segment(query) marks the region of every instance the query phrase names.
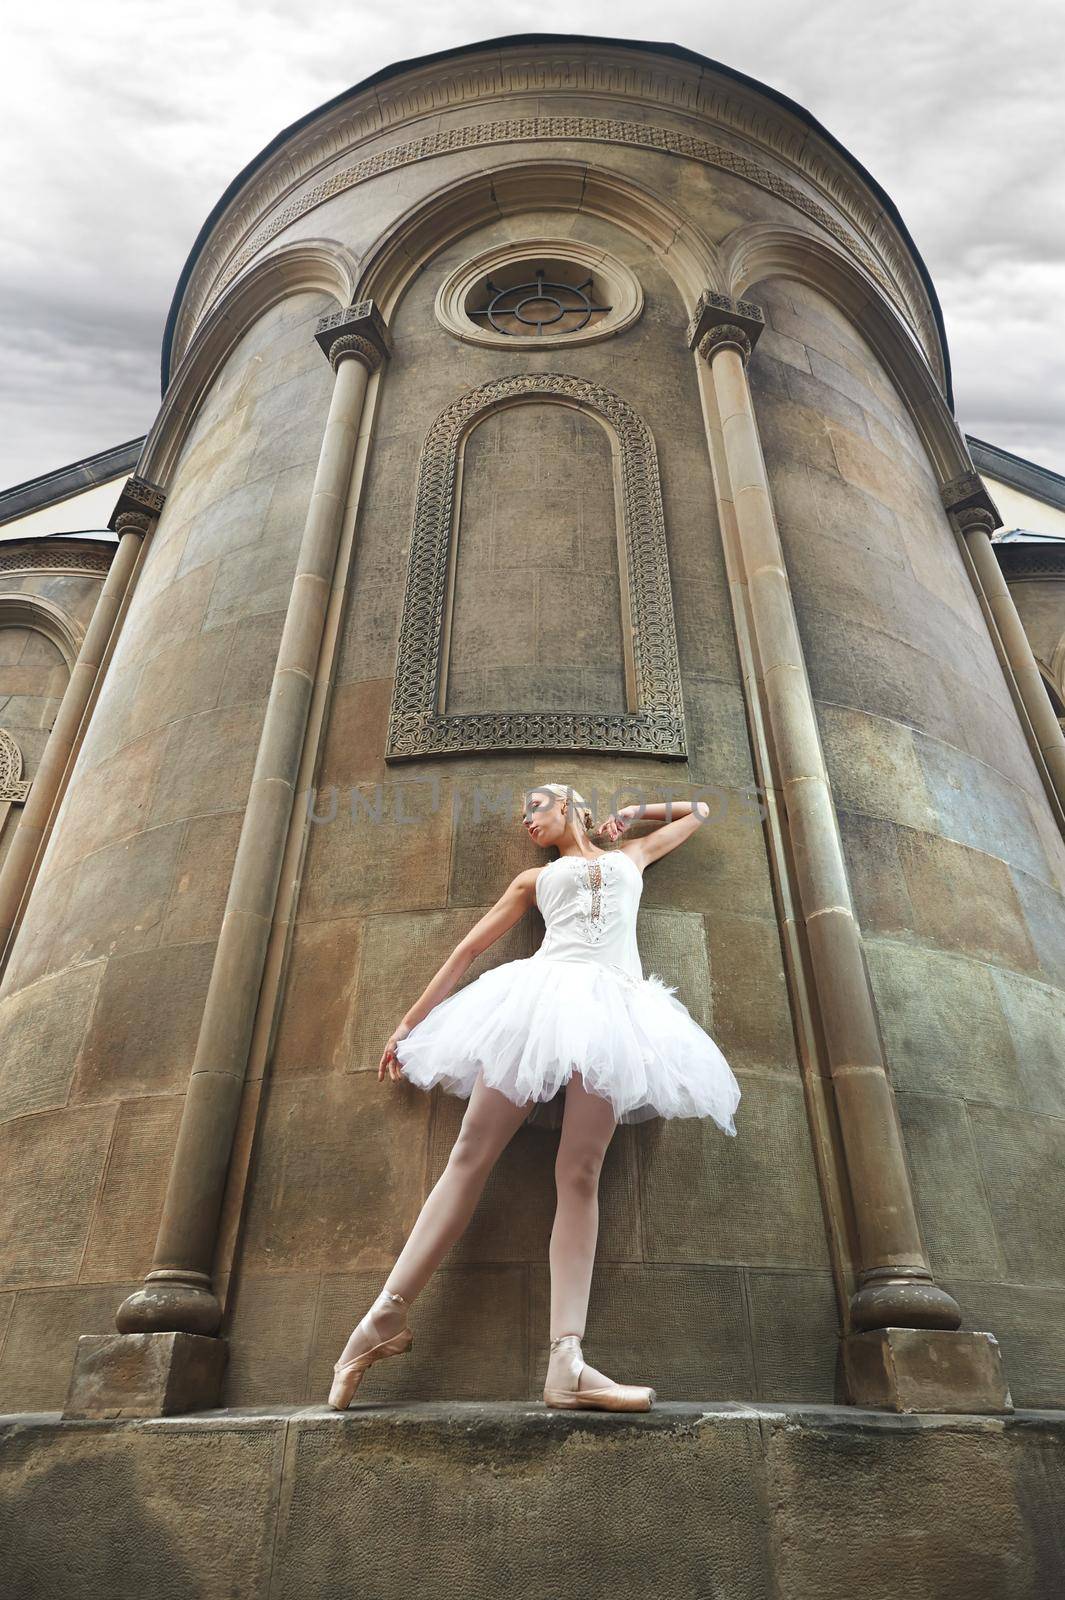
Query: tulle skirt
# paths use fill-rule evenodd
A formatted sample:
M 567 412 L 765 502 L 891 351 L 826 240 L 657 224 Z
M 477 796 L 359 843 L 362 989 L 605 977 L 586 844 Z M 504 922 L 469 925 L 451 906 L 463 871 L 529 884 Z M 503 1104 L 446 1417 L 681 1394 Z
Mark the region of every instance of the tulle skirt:
M 737 1135 L 733 1117 L 742 1092 L 722 1052 L 676 997 L 676 989 L 652 974 L 640 980 L 600 961 L 533 957 L 498 964 L 444 999 L 396 1045 L 404 1079 L 427 1091 L 439 1084 L 445 1092 L 468 1099 L 479 1077 L 517 1104 L 550 1101 L 577 1069 L 589 1091 L 609 1100 L 619 1123 L 709 1116 L 730 1136 Z

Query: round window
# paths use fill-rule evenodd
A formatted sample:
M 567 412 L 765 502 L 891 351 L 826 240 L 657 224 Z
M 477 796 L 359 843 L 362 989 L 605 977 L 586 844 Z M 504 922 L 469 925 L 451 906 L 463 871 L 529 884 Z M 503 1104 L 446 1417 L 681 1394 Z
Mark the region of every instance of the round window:
M 642 309 L 643 297 L 638 281 L 626 266 L 598 251 L 582 249 L 568 241 L 542 241 L 538 248 L 528 243 L 495 248 L 466 262 L 443 283 L 437 297 L 437 317 L 450 332 L 467 342 L 541 349 L 560 343 L 581 343 L 613 334 L 634 322 Z

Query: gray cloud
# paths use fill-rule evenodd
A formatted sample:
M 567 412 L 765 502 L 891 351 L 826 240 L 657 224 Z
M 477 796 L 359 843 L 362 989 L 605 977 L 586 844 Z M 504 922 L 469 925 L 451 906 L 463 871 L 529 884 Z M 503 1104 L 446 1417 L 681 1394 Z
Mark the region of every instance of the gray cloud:
M 3 423 L 0 433 L 0 486 L 14 483 L 144 432 L 157 413 L 159 346 L 171 294 L 196 232 L 227 183 L 281 128 L 388 62 L 530 27 L 528 6 L 468 4 L 460 12 L 405 0 L 386 8 L 341 9 L 318 0 L 218 0 L 211 12 L 186 0 L 159 0 L 148 12 L 112 0 L 21 10 L 5 21 L 7 135 L 0 150 L 0 178 L 7 205 L 0 275 Z M 1065 471 L 1065 210 L 1062 193 L 1063 112 L 1058 75 L 1065 37 L 1065 18 L 1049 3 L 902 3 L 883 9 L 832 0 L 804 10 L 781 0 L 760 0 L 718 13 L 693 0 L 647 7 L 622 0 L 611 8 L 610 25 L 618 37 L 655 37 L 700 51 L 779 89 L 801 103 L 860 159 L 892 196 L 925 259 L 943 305 L 960 423 L 966 431 Z M 598 33 L 602 10 L 547 1 L 536 12 L 543 31 Z

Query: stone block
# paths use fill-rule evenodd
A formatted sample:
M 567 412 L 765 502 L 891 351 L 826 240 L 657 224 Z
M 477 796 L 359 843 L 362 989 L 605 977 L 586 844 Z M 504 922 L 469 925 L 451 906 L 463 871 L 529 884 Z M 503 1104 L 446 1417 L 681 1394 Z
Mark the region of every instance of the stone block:
M 78 1342 L 74 1368 L 63 1414 L 64 1419 L 85 1418 L 156 1417 L 217 1407 L 227 1351 L 226 1340 L 181 1332 L 157 1333 L 81 1335 Z
M 750 1311 L 755 1400 L 776 1404 L 789 1400 L 828 1403 L 843 1402 L 839 1346 L 839 1304 L 831 1271 L 804 1271 L 752 1268 L 744 1273 Z
M 45 1287 L 20 1286 L 11 1296 L 12 1303 L 0 1365 L 0 1412 L 60 1411 L 68 1389 L 77 1342 L 82 1333 L 114 1333 L 116 1308 L 125 1296 L 141 1286 L 140 1280 L 123 1283 L 74 1284 L 75 1266 L 65 1275 L 69 1281 Z
M 443 1264 L 423 1290 L 408 1318 L 415 1340 L 404 1358 L 380 1362 L 363 1381 L 349 1408 L 350 1413 L 373 1411 L 388 1402 L 465 1400 L 483 1402 L 520 1398 L 528 1394 L 530 1353 L 529 1268 L 522 1263 Z M 385 1273 L 379 1270 L 323 1275 L 307 1389 L 309 1401 L 320 1404 L 329 1390 L 332 1366 L 356 1323 L 379 1292 Z
M 824 754 L 836 802 L 839 807 L 862 815 L 893 821 L 910 828 L 935 832 L 938 821 L 915 746 L 916 734 L 906 726 L 856 710 L 814 702 Z
M 216 943 L 209 941 L 113 956 L 108 962 L 77 1059 L 77 1069 L 70 1096 L 72 1103 L 148 1094 L 183 1093 L 187 1087 L 215 957 Z
M 912 928 L 922 939 L 943 949 L 1019 970 L 1036 971 L 1037 961 L 1009 868 L 997 857 L 935 834 L 898 830 L 898 854 L 913 911 Z
M 445 903 L 451 826 L 448 785 L 442 785 L 442 799 L 434 811 L 435 792 L 430 784 L 419 782 L 405 772 L 379 784 L 361 784 L 339 791 L 336 818 L 315 828 L 307 850 L 301 912 L 311 918 L 348 916 L 363 912 L 392 912 Z M 320 799 L 317 814 L 324 814 Z
M 357 981 L 364 924 L 359 918 L 298 924 L 293 934 L 283 1001 L 271 1059 L 271 1075 L 278 1077 L 358 1069 L 351 1053 L 351 1028 L 356 1025 L 352 1005 Z
M 41 866 L 42 872 L 52 873 L 74 864 L 96 851 L 140 832 L 165 765 L 169 733 L 164 727 L 124 744 L 111 759 L 83 772 L 76 766 L 64 798 L 62 824 L 51 831 Z
M 243 810 L 235 810 L 194 817 L 165 831 L 180 842 L 174 862 L 172 883 L 159 933 L 161 945 L 193 943 L 216 938 L 221 926 L 243 819 Z M 147 836 L 154 838 L 158 829 Z
M 1065 1287 L 1065 1139 L 1060 1118 L 992 1104 L 971 1104 L 969 1114 L 988 1201 L 1009 1278 L 1048 1287 Z
M 222 812 L 246 805 L 262 731 L 264 707 L 259 705 L 221 706 L 194 718 L 183 719 L 172 726 L 147 822 L 150 827 L 201 814 Z
M 824 1267 L 829 1263 L 824 1219 L 803 1090 L 793 1075 L 737 1073 L 744 1095 L 736 1113 L 738 1137 L 730 1138 L 708 1119 L 652 1120 L 639 1148 L 645 1259 L 658 1262 L 742 1262 L 757 1266 Z
M 378 1081 L 376 1070 L 340 1074 L 293 1077 L 269 1081 L 260 1117 L 242 1241 L 242 1270 L 250 1274 L 311 1269 L 341 1271 L 358 1267 L 390 1269 L 421 1207 L 429 1098 L 409 1084 Z
M 721 910 L 705 917 L 712 984 L 711 1034 L 733 1068 L 798 1069 L 796 1045 L 779 928 L 775 919 L 731 915 Z
M 896 1101 L 923 1241 L 934 1277 L 939 1281 L 946 1275 L 993 1279 L 1003 1275 L 1005 1263 L 996 1238 L 965 1101 L 943 1095 L 897 1091 Z
M 79 1276 L 84 1281 L 102 1283 L 135 1279 L 150 1269 L 185 1096 L 163 1097 L 155 1094 L 119 1104 L 108 1159 L 92 1212 L 92 1220 Z
M 997 1340 L 992 1333 L 978 1331 L 889 1327 L 849 1334 L 842 1342 L 845 1379 L 851 1404 L 897 1412 L 1006 1414 L 1014 1409 Z
M 320 1393 L 312 1389 L 309 1376 L 323 1278 L 318 1270 L 304 1271 L 239 1272 L 227 1300 L 223 1333 L 228 1352 L 218 1403 L 226 1408 L 276 1405 L 281 1402 L 298 1405 L 325 1401 L 330 1379 Z M 330 1356 L 330 1364 L 336 1360 L 350 1332 L 380 1288 L 379 1281 L 367 1297 L 367 1306 L 357 1306 L 353 1294 L 349 1310 L 350 1320 L 342 1332 L 334 1329 L 336 1346 Z
M 32 983 L 8 995 L 0 1003 L 0 1122 L 36 1112 L 60 1107 L 67 1102 L 78 1052 L 103 973 L 102 964 L 92 964 Z
M 991 1330 L 998 1339 L 1015 1406 L 1065 1410 L 1065 1343 L 1060 1336 L 1065 1314 L 1065 1289 L 1022 1284 L 1011 1279 L 992 1281 L 948 1275 L 939 1276 L 939 1285 L 954 1297 L 963 1312 L 963 1326 Z
M 112 1134 L 117 1107 L 113 1104 L 51 1111 L 14 1119 L 0 1125 L 0 1213 L 6 1221 L 0 1236 L 0 1280 L 6 1287 L 71 1282 L 77 1277 Z
M 1052 871 L 1023 793 L 992 769 L 944 743 L 916 732 L 914 736 L 916 753 L 930 802 L 935 808 L 939 832 L 995 856 L 1048 882 L 1054 881 Z
M 864 945 L 892 1080 L 898 1088 L 960 1096 L 1010 1106 L 1023 1103 L 1023 1089 L 1013 1042 L 990 969 L 984 962 L 899 942 L 867 938 Z

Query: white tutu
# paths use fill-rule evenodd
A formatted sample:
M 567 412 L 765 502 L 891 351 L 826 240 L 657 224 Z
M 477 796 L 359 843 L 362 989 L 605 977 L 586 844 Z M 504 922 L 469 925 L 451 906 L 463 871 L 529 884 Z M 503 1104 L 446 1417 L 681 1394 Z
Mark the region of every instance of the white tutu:
M 576 1068 L 588 1090 L 611 1101 L 617 1120 L 625 1125 L 651 1118 L 712 1117 L 729 1135 L 736 1136 L 733 1116 L 740 1099 L 740 1089 L 722 1052 L 659 977 L 634 978 L 594 959 L 554 958 L 538 955 L 498 965 L 443 1000 L 395 1047 L 406 1080 L 427 1091 L 439 1084 L 446 1092 L 468 1099 L 481 1071 L 485 1082 L 518 1104 L 551 1100 Z

